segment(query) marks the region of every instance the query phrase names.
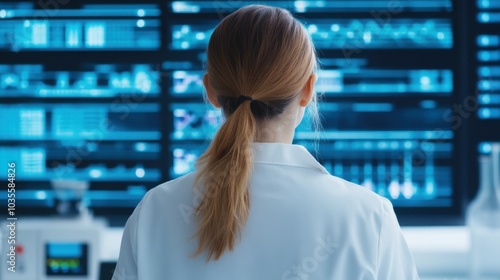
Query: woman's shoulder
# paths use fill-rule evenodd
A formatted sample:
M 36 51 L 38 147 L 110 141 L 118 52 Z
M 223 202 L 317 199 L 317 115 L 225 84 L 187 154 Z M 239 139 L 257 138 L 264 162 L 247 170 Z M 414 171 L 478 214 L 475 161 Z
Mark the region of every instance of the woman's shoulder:
M 171 200 L 181 200 L 186 198 L 191 197 L 194 191 L 195 175 L 194 173 L 189 173 L 182 176 L 162 183 L 154 187 L 148 191 L 142 199 L 141 203 L 150 204 L 154 204 L 156 201 L 162 204 Z
M 376 193 L 372 190 L 366 187 L 346 180 L 340 177 L 335 176 L 328 173 L 329 174 L 321 174 L 321 176 L 312 176 L 306 181 L 310 182 L 307 186 L 309 190 L 311 187 L 318 188 L 318 192 L 325 194 L 330 194 L 335 196 L 355 198 L 362 199 L 371 200 L 379 202 L 383 197 Z
M 369 213 L 381 213 L 384 206 L 388 204 L 391 204 L 389 200 L 381 196 L 368 188 L 346 180 L 342 178 L 328 174 L 324 176 L 324 179 L 320 181 L 321 183 L 308 186 L 310 191 L 315 193 L 312 198 L 314 200 L 320 202 L 324 202 L 325 207 L 331 208 L 331 205 L 336 205 L 335 209 L 337 210 L 344 209 L 353 214 L 357 213 L 362 216 Z
M 179 190 L 180 189 L 190 188 L 194 185 L 195 179 L 195 174 L 196 173 L 193 172 L 186 174 L 177 178 L 167 181 L 158 185 L 150 190 L 150 191 L 157 192 L 174 192 Z

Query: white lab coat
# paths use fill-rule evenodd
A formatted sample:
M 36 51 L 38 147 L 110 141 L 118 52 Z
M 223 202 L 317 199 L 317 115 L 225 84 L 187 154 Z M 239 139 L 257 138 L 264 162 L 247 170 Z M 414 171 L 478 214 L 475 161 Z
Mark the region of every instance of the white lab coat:
M 390 280 L 408 280 L 419 279 L 413 260 L 402 233 L 390 202 L 369 190 L 329 174 L 303 146 L 275 143 L 254 143 L 254 168 L 249 184 L 251 207 L 247 223 L 240 240 L 233 251 L 225 253 L 219 260 L 206 263 L 204 254 L 196 258 L 189 258 L 197 246 L 197 240 L 191 238 L 196 231 L 193 211 L 200 197 L 199 187 L 193 188 L 194 173 L 157 186 L 147 193 L 128 220 L 124 230 L 118 262 L 112 280 L 278 280 L 282 279 L 297 280 L 314 279 L 367 280 L 371 279 Z

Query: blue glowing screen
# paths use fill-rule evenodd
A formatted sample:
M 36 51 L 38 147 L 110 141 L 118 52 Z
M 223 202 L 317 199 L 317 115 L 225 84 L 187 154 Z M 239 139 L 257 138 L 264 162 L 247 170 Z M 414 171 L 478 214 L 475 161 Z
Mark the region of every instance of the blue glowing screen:
M 434 61 L 427 61 L 426 66 L 401 65 L 380 59 L 374 51 L 391 53 L 392 51 L 407 52 L 426 61 L 436 50 L 451 51 L 454 47 L 451 16 L 452 6 L 450 1 L 421 2 L 417 1 L 398 1 L 401 6 L 388 9 L 389 1 L 276 1 L 271 4 L 286 8 L 298 14 L 319 51 L 321 64 L 315 89 L 322 97 L 320 108 L 323 120 L 323 128 L 319 133 L 320 143 L 315 140 L 318 136 L 307 119 L 296 129 L 295 142 L 309 148 L 331 173 L 364 186 L 392 200 L 397 207 L 446 207 L 452 205 L 453 189 L 453 156 L 455 132 L 452 128 L 455 120 L 449 115 L 447 102 L 455 96 L 454 79 L 454 66 L 438 56 Z M 224 118 L 202 103 L 192 103 L 193 98 L 202 98 L 204 70 L 190 59 L 166 61 L 163 66 L 171 72 L 170 94 L 175 102 L 171 105 L 174 127 L 170 136 L 174 165 L 169 171 L 174 178 L 194 170 L 196 159 L 206 147 L 204 140 L 214 134 Z M 186 21 L 180 18 L 171 25 L 169 50 L 181 53 L 200 53 L 205 49 L 217 21 L 201 20 Z M 244 1 L 214 5 L 204 1 L 173 1 L 171 9 L 178 15 L 215 13 L 220 17 L 248 3 Z M 362 16 L 349 16 L 350 12 L 362 12 Z M 398 59 L 396 55 L 386 60 L 404 59 L 405 55 Z M 395 16 L 406 11 L 410 16 Z M 332 54 L 321 56 L 322 49 Z M 319 13 L 332 13 L 327 18 Z M 198 59 L 202 63 L 205 59 L 202 54 Z M 380 11 L 390 12 L 381 16 Z
M 477 52 L 476 56 L 477 62 L 477 90 L 476 94 L 479 105 L 477 112 L 477 116 L 481 119 L 489 120 L 492 119 L 500 120 L 500 52 L 499 48 L 500 44 L 500 12 L 500 1 L 477 1 L 478 14 L 477 18 L 479 33 L 476 38 Z
M 96 211 L 117 213 L 124 208 L 132 210 L 148 189 L 164 181 L 181 176 L 194 170 L 196 161 L 224 120 L 223 113 L 205 103 L 202 81 L 206 59 L 204 51 L 216 25 L 225 15 L 253 1 L 150 1 L 146 4 L 102 4 L 68 5 L 52 11 L 30 2 L 0 3 L 0 128 L 0 163 L 15 162 L 19 183 L 24 187 L 17 190 L 20 208 L 54 209 L 62 195 L 54 191 L 55 180 L 77 180 L 90 182 L 84 202 Z M 463 47 L 457 37 L 456 23 L 458 11 L 451 0 L 422 1 L 408 0 L 396 1 L 337 0 L 333 1 L 262 1 L 269 4 L 289 9 L 304 25 L 315 44 L 320 62 L 316 91 L 321 97 L 322 131 L 315 132 L 308 117 L 296 130 L 294 142 L 306 146 L 331 173 L 361 185 L 392 200 L 396 207 L 456 207 L 459 183 L 456 179 L 459 141 L 459 132 L 465 119 L 453 111 L 453 105 L 464 101 L 458 97 L 463 84 L 458 53 Z M 500 34 L 493 27 L 500 25 L 500 1 L 476 1 L 478 13 L 463 21 L 475 21 L 481 30 L 469 43 L 475 47 L 474 59 L 476 63 L 478 119 L 500 119 Z
M 160 48 L 160 22 L 159 18 L 160 12 L 159 8 L 153 5 L 84 5 L 81 9 L 61 8 L 36 9 L 32 3 L 0 4 L 0 49 L 6 49 L 15 51 L 26 50 L 60 51 L 97 50 L 113 50 L 156 49 Z
M 88 276 L 88 244 L 84 243 L 72 243 L 50 242 L 45 245 L 46 254 L 45 267 L 47 276 L 60 276 L 64 275 L 75 276 Z

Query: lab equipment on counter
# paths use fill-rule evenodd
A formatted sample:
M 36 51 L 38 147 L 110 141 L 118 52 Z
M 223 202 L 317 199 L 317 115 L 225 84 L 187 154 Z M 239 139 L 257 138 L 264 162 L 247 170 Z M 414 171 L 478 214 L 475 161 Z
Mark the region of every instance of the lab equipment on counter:
M 0 279 L 18 280 L 49 280 L 53 279 L 62 280 L 90 280 L 97 279 L 99 254 L 99 241 L 101 233 L 107 224 L 104 220 L 94 219 L 85 202 L 85 195 L 90 182 L 81 180 L 58 179 L 50 181 L 57 198 L 57 204 L 58 216 L 49 218 L 32 218 L 24 217 L 17 219 L 8 219 L 6 224 L 1 227 L 2 235 L 6 237 L 1 239 L 2 252 L 8 252 L 1 257 L 6 258 L 3 264 L 7 263 L 9 269 L 1 269 Z
M 84 216 L 77 219 L 57 218 L 21 218 L 16 221 L 15 244 L 7 244 L 7 238 L 2 238 L 2 251 L 1 260 L 2 264 L 7 265 L 9 259 L 14 259 L 15 272 L 4 269 L 0 269 L 0 279 L 19 280 L 98 280 L 99 250 L 100 235 L 107 224 L 102 220 L 96 220 Z M 3 237 L 12 234 L 9 228 L 4 222 L 1 227 Z M 7 254 L 13 250 L 13 258 Z
M 60 216 L 86 215 L 88 210 L 85 202 L 83 199 L 86 192 L 89 186 L 89 182 L 87 181 L 71 180 L 60 179 L 56 180 L 52 180 L 51 184 L 54 189 L 56 196 L 57 210 Z
M 500 275 L 500 173 L 500 143 L 491 143 L 491 155 L 482 155 L 479 159 L 481 176 L 480 187 L 476 197 L 469 206 L 467 213 L 467 221 L 471 234 L 471 268 L 470 266 L 471 279 L 477 280 L 482 279 L 499 279 Z

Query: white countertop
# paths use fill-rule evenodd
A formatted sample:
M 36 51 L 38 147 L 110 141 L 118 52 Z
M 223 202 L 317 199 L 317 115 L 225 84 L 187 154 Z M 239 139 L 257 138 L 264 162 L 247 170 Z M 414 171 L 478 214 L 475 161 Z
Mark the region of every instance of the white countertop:
M 470 248 L 469 231 L 466 227 L 461 227 L 456 226 L 452 227 L 404 227 L 402 228 L 408 244 L 412 252 L 419 273 L 422 277 L 439 276 L 442 278 L 425 278 L 428 279 L 465 279 L 468 273 L 469 265 L 469 252 Z

